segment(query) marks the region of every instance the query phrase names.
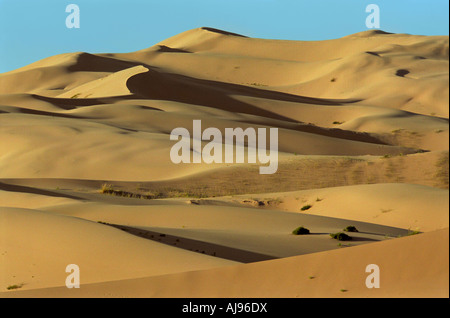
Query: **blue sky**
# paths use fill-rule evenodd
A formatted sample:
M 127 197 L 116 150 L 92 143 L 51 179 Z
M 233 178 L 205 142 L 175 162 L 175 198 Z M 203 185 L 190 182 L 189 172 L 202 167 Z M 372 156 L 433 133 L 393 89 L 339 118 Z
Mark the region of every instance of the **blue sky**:
M 207 26 L 234 32 L 253 37 L 292 40 L 320 40 L 336 38 L 366 30 L 365 20 L 368 15 L 364 10 L 368 4 L 377 4 L 380 9 L 380 29 L 391 32 L 430 35 L 448 35 L 449 21 L 449 4 L 448 0 L 262 0 L 0 0 L 0 72 L 12 70 L 49 56 L 62 53 L 81 51 L 93 53 L 107 53 L 130 52 L 149 47 L 167 38 L 192 28 Z M 80 29 L 67 29 L 65 22 L 68 15 L 65 11 L 66 5 L 74 3 L 80 7 Z

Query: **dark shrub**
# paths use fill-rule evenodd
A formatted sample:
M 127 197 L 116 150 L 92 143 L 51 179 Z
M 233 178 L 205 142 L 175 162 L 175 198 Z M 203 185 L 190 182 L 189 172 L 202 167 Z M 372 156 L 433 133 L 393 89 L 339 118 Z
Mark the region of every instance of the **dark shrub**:
M 344 230 L 344 231 L 349 232 L 359 232 L 356 228 L 355 226 L 347 226 Z
M 336 239 L 340 241 L 347 241 L 352 239 L 351 237 L 346 234 L 342 232 L 337 232 L 339 233 L 333 233 L 329 235 L 334 239 Z
M 308 205 L 310 204 L 303 206 L 301 209 L 301 211 L 304 211 L 309 209 L 313 206 L 312 205 Z
M 305 228 L 302 226 L 301 226 L 297 228 L 292 232 L 292 234 L 297 235 L 301 235 L 310 234 L 310 233 L 309 229 Z

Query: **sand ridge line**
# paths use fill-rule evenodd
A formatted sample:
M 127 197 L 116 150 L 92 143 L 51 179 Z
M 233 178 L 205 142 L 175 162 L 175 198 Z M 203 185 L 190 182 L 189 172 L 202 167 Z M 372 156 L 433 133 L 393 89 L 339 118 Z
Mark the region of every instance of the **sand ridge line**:
M 243 263 L 251 263 L 268 260 L 275 259 L 278 257 L 271 256 L 239 249 L 202 241 L 176 236 L 154 231 L 146 230 L 139 228 L 116 224 L 112 224 L 104 222 L 99 222 L 99 223 L 114 227 L 136 236 L 169 245 L 195 252 Z

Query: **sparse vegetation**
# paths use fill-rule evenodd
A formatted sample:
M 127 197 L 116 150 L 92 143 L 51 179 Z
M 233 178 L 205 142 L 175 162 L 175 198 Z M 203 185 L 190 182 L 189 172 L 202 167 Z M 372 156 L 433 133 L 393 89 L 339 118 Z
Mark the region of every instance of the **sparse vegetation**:
M 265 198 L 265 200 L 269 206 L 270 205 L 276 206 L 283 203 L 283 200 L 281 198 L 277 197 L 278 198 Z
M 200 195 L 196 193 L 186 192 L 172 189 L 168 189 L 164 192 L 158 191 L 148 191 L 144 193 L 131 192 L 129 191 L 115 189 L 113 185 L 105 183 L 106 184 L 102 184 L 101 193 L 124 197 L 128 198 L 147 199 L 173 198 L 183 198 L 183 197 L 187 198 L 192 197 L 199 198 L 208 197 L 205 195 Z
M 11 285 L 7 287 L 7 290 L 12 290 L 21 288 L 23 285 L 24 284 L 13 284 L 15 285 Z
M 350 236 L 342 232 L 337 232 L 339 233 L 331 233 L 330 236 L 334 239 L 341 241 L 347 241 L 353 239 Z
M 310 209 L 310 208 L 313 206 L 309 204 L 304 206 L 301 208 L 301 211 L 305 211 Z
M 81 94 L 82 93 L 78 93 L 74 95 L 70 98 L 72 99 L 75 99 L 79 97 Z
M 302 226 L 299 227 L 294 230 L 293 230 L 292 234 L 297 235 L 303 235 L 310 234 L 310 233 L 309 229 L 306 228 Z
M 142 199 L 155 199 L 162 198 L 166 197 L 161 193 L 151 194 L 142 194 L 125 191 L 121 190 L 109 189 L 102 189 L 102 193 L 107 194 L 129 198 Z
M 256 196 L 268 193 L 283 192 L 348 185 L 389 182 L 397 182 L 398 178 L 403 177 L 402 182 L 409 182 L 415 180 L 404 171 L 404 166 L 399 160 L 406 157 L 396 157 L 392 159 L 381 159 L 383 154 L 373 160 L 373 166 L 366 167 L 366 159 L 347 156 L 332 158 L 309 159 L 292 156 L 292 161 L 280 163 L 276 175 L 261 175 L 261 179 L 252 179 L 258 172 L 258 166 L 250 165 L 236 168 L 236 174 L 230 175 L 218 169 L 215 178 L 205 178 L 204 176 L 192 177 L 188 183 L 186 179 L 137 183 L 128 185 L 116 183 L 112 181 L 103 181 L 98 184 L 99 193 L 102 183 L 113 183 L 113 190 L 124 190 L 128 192 L 144 195 L 150 195 L 150 198 L 207 198 L 240 195 Z M 437 188 L 447 187 L 443 184 L 447 178 L 448 168 L 442 163 L 439 168 L 432 167 L 439 161 L 437 156 L 435 160 L 427 170 L 430 174 L 429 179 L 433 178 Z M 307 213 L 315 211 L 321 203 L 316 201 L 316 197 L 327 199 L 324 195 L 318 193 L 307 197 L 300 197 L 297 206 L 297 211 L 301 213 Z M 300 208 L 308 203 L 312 205 L 311 210 L 300 211 Z M 392 175 L 386 176 L 388 169 L 392 169 Z M 363 173 L 355 175 L 354 170 L 363 171 Z M 391 160 L 395 164 L 392 168 L 388 165 Z M 434 176 L 439 172 L 440 179 Z M 333 178 L 327 178 L 331 173 Z M 113 193 L 104 193 L 113 195 Z
M 338 78 L 334 77 L 329 81 L 332 82 L 336 82 L 337 79 Z
M 114 191 L 114 189 L 113 185 L 105 183 L 105 184 L 102 185 L 101 190 L 102 193 L 109 193 L 110 191 Z
M 254 82 L 256 83 L 251 83 L 248 85 L 257 86 L 267 86 L 267 85 L 260 83 L 258 83 Z
M 346 226 L 348 227 L 344 228 L 344 231 L 349 232 L 359 232 L 355 226 Z
M 439 186 L 444 188 L 448 188 L 449 184 L 449 154 L 450 153 L 446 152 L 445 153 L 441 155 L 435 165 L 436 168 L 435 177 L 438 181 Z
M 407 236 L 416 235 L 421 233 L 420 231 L 416 230 L 408 230 Z
M 343 121 L 334 121 L 333 124 L 336 125 L 340 125 L 344 123 Z

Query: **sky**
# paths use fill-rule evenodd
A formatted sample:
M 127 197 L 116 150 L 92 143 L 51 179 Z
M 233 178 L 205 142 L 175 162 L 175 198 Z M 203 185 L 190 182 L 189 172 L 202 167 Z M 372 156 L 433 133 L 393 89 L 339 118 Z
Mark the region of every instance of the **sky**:
M 367 16 L 366 7 L 370 4 L 376 4 L 380 10 L 380 29 L 388 32 L 427 35 L 448 35 L 449 23 L 449 0 L 443 0 L 255 0 L 0 0 L 0 72 L 6 72 L 26 65 L 52 55 L 73 52 L 106 53 L 125 53 L 147 48 L 165 39 L 190 29 L 206 26 L 259 38 L 308 41 L 332 39 L 367 30 L 366 21 Z M 65 8 L 70 4 L 76 4 L 80 10 L 80 28 L 67 28 L 66 19 L 68 15 Z

